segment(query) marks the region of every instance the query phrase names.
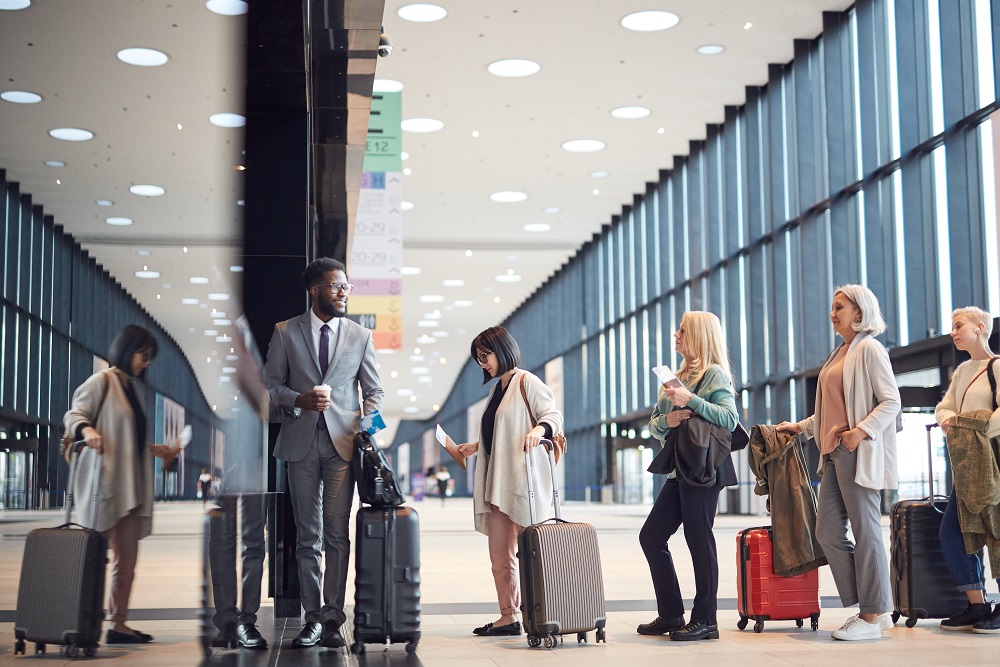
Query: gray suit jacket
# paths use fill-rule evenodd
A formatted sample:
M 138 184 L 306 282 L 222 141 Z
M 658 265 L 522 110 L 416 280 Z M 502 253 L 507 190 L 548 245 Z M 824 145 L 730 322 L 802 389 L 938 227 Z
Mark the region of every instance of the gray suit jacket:
M 361 409 L 359 387 L 363 398 L 364 415 L 381 408 L 384 395 L 377 370 L 372 335 L 369 330 L 346 318 L 340 319 L 332 358 L 325 377 L 321 376 L 316 347 L 311 330 L 310 314 L 308 311 L 301 316 L 276 324 L 269 346 L 264 370 L 265 382 L 271 401 L 278 409 L 282 425 L 273 455 L 282 460 L 296 462 L 305 458 L 316 427 L 318 413 L 295 408 L 295 397 L 321 384 L 331 385 L 331 406 L 323 413 L 333 445 L 344 460 L 350 461 L 353 454 L 353 438 L 360 428 Z

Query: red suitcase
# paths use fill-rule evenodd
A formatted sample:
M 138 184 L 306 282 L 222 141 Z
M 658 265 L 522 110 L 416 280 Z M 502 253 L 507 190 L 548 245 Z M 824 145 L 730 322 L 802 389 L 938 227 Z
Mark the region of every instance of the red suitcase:
M 739 629 L 744 630 L 751 619 L 755 620 L 754 631 L 758 633 L 763 632 L 764 620 L 795 620 L 797 627 L 802 627 L 805 618 L 811 619 L 811 628 L 815 631 L 818 627 L 820 607 L 818 569 L 793 577 L 782 577 L 774 574 L 772 559 L 771 526 L 764 526 L 742 530 L 737 537 L 738 583 L 738 610 L 740 614 Z

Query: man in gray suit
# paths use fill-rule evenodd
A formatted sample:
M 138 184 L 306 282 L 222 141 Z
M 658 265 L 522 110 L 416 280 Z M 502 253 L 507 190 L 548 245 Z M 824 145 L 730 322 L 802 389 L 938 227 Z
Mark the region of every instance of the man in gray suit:
M 350 545 L 348 531 L 355 482 L 350 463 L 353 452 L 353 436 L 359 431 L 362 412 L 359 400 L 360 387 L 364 415 L 382 407 L 383 395 L 377 370 L 372 333 L 344 316 L 352 286 L 348 283 L 344 264 L 329 258 L 320 258 L 307 265 L 302 281 L 311 298 L 312 308 L 301 316 L 277 324 L 268 348 L 264 378 L 271 401 L 281 413 L 281 429 L 273 454 L 286 462 L 291 499 L 297 532 L 297 557 L 305 625 L 290 647 L 297 648 L 321 645 L 331 648 L 344 647 L 345 641 L 339 629 L 346 619 L 344 607 Z M 322 585 L 323 603 L 320 607 L 321 535 L 325 549 L 326 567 Z M 324 384 L 331 386 L 330 398 L 313 387 Z

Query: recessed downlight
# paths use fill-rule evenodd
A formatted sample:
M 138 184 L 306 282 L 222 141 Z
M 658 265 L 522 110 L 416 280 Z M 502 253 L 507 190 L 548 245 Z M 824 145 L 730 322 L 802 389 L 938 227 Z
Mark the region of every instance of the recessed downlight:
M 490 63 L 487 68 L 488 72 L 496 76 L 512 78 L 515 77 L 523 77 L 533 75 L 540 71 L 540 64 L 534 61 L 523 59 L 505 59 Z
M 419 375 L 425 375 L 429 373 L 429 369 L 425 367 L 414 367 L 410 369 L 412 374 Z
M 378 93 L 393 93 L 400 92 L 404 89 L 404 84 L 398 81 L 390 79 L 375 79 L 373 85 L 373 92 Z
M 454 307 L 465 308 L 472 307 L 474 304 L 474 302 L 470 300 L 457 300 L 453 302 Z
M 651 112 L 649 108 L 638 106 L 624 106 L 613 109 L 610 113 L 613 117 L 626 120 L 632 120 L 644 118 L 649 116 Z
M 213 319 L 213 324 L 217 326 L 227 326 L 231 325 L 231 320 L 223 318 Z
M 402 153 L 401 151 L 400 157 L 402 161 L 406 161 L 409 160 L 410 156 L 408 152 L 403 151 Z
M 44 163 L 47 167 L 57 168 L 61 168 L 66 166 L 65 162 L 57 160 L 49 160 Z
M 238 273 L 243 272 L 244 268 L 243 266 L 239 265 L 233 265 L 229 267 L 229 270 L 234 273 Z
M 422 274 L 422 269 L 418 267 L 404 266 L 400 268 L 400 273 L 405 276 L 413 276 Z
M 444 123 L 440 120 L 429 118 L 408 118 L 401 121 L 401 127 L 404 131 L 418 133 L 431 133 L 443 129 Z
M 34 104 L 42 101 L 42 96 L 36 93 L 28 91 L 5 91 L 0 94 L 0 99 L 13 103 L 22 104 Z
M 523 225 L 523 229 L 528 232 L 537 233 L 546 232 L 551 230 L 551 225 L 544 223 L 528 223 Z
M 513 283 L 518 282 L 522 280 L 522 276 L 515 274 L 505 273 L 507 274 L 500 274 L 495 276 L 495 281 L 503 283 Z
M 152 67 L 164 65 L 170 60 L 166 53 L 154 49 L 139 47 L 133 47 L 120 50 L 116 54 L 119 60 L 127 64 L 144 67 Z
M 80 142 L 90 140 L 94 138 L 93 132 L 80 128 L 56 128 L 49 131 L 49 135 L 53 138 L 66 141 Z
M 447 279 L 442 282 L 442 286 L 449 287 L 462 287 L 465 285 L 465 281 L 461 279 Z
M 143 279 L 154 279 L 160 277 L 160 273 L 156 271 L 148 270 L 144 270 L 140 271 L 137 271 L 133 274 L 137 277 Z
M 697 53 L 704 55 L 715 55 L 723 53 L 725 49 L 724 46 L 715 44 L 710 44 L 697 47 Z
M 196 298 L 182 298 L 180 302 L 184 305 L 198 305 L 200 301 Z
M 106 223 L 110 225 L 117 226 L 129 226 L 133 224 L 133 220 L 131 218 L 123 217 L 106 217 Z
M 403 408 L 403 412 L 411 414 L 417 413 L 421 410 L 417 407 L 413 406 L 408 406 Z M 419 378 L 422 379 L 424 378 Z
M 94 200 L 96 205 L 104 207 L 108 207 L 113 206 L 114 202 L 111 200 L 103 199 Z
M 606 145 L 603 141 L 592 139 L 574 139 L 562 143 L 562 148 L 568 152 L 581 153 L 587 153 L 599 151 L 604 149 Z
M 160 186 L 148 184 L 140 184 L 136 185 L 130 186 L 129 191 L 133 194 L 148 197 L 155 197 L 165 195 L 165 189 Z
M 417 322 L 417 326 L 423 328 L 432 328 L 438 326 L 438 322 L 435 320 L 420 320 Z
M 208 293 L 208 299 L 214 301 L 227 301 L 230 299 L 230 295 L 227 293 L 218 292 L 220 293 Z
M 528 197 L 527 193 L 516 191 L 499 191 L 491 194 L 490 197 L 491 201 L 501 203 L 515 203 L 525 201 Z
M 601 179 L 609 177 L 609 172 L 605 171 L 595 171 L 590 173 L 590 177 L 596 179 Z
M 245 116 L 236 113 L 226 112 L 211 115 L 209 118 L 210 123 L 216 126 L 224 128 L 234 128 L 243 127 L 246 122 Z
M 547 207 L 543 209 L 543 212 L 547 214 L 556 214 L 560 212 L 560 209 L 557 207 Z
M 194 276 L 189 278 L 189 282 L 192 284 L 208 284 L 209 280 L 207 277 Z
M 406 201 L 402 201 L 401 204 L 401 210 L 406 211 L 411 210 L 414 208 L 414 204 L 412 202 Z
M 419 300 L 424 303 L 437 303 L 442 302 L 445 300 L 443 295 L 431 294 L 420 295 Z
M 398 16 L 408 21 L 424 23 L 433 22 L 441 20 L 447 16 L 447 12 L 444 8 L 437 5 L 426 3 L 416 3 L 403 6 L 397 12 Z
M 627 15 L 621 19 L 621 25 L 628 30 L 644 32 L 662 31 L 676 26 L 680 20 L 679 16 L 671 12 L 659 10 L 648 10 L 637 12 Z
M 30 0 L 0 0 L 0 10 L 17 10 L 24 9 L 30 6 L 31 2 Z
M 242 0 L 208 0 L 205 4 L 207 9 L 212 12 L 220 15 L 229 16 L 238 16 L 246 13 L 248 8 L 247 3 Z

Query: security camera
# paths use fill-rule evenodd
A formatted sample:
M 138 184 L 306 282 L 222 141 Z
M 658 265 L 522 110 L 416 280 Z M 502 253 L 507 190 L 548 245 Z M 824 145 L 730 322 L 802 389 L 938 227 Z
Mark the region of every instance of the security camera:
M 386 35 L 383 28 L 380 34 L 379 40 L 378 53 L 379 57 L 389 57 L 393 47 L 392 42 L 388 35 Z

